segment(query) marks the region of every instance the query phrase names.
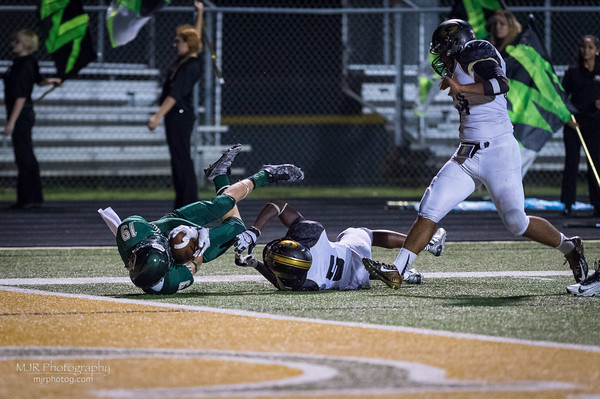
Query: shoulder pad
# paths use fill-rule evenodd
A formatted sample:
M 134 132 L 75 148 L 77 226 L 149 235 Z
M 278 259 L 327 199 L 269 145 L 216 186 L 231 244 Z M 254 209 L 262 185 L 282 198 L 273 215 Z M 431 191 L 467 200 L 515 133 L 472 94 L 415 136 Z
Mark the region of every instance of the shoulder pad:
M 457 61 L 462 65 L 470 63 L 477 60 L 489 58 L 493 58 L 500 63 L 496 49 L 490 42 L 483 40 L 474 40 L 467 43 L 464 48 L 457 57 Z

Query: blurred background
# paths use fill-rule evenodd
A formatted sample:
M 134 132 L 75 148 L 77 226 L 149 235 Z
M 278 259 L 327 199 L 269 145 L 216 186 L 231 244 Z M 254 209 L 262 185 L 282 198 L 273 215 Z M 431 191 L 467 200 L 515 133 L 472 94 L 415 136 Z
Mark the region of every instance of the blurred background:
M 448 96 L 438 91 L 428 96 L 419 80 L 432 78 L 428 50 L 433 29 L 449 14 L 453 2 L 440 0 L 314 0 L 292 1 L 270 0 L 220 0 L 205 6 L 205 22 L 214 55 L 214 64 L 208 47 L 204 45 L 204 75 L 196 89 L 198 115 L 193 154 L 201 188 L 207 184 L 201 171 L 230 144 L 240 142 L 245 148 L 236 161 L 233 173 L 241 177 L 257 170 L 264 163 L 296 163 L 307 173 L 301 187 L 367 188 L 394 187 L 422 189 L 453 152 L 458 142 L 458 115 Z M 84 9 L 90 16 L 90 29 L 98 59 L 35 105 L 34 148 L 41 167 L 44 188 L 141 189 L 171 189 L 169 155 L 162 126 L 152 133 L 146 127 L 149 117 L 156 111 L 164 72 L 176 56 L 172 45 L 177 25 L 195 22 L 193 1 L 174 0 L 150 19 L 133 42 L 113 49 L 105 29 L 108 0 L 83 0 Z M 576 58 L 577 40 L 584 34 L 600 35 L 600 6 L 597 0 L 506 0 L 505 4 L 525 26 L 530 14 L 559 78 Z M 0 50 L 0 72 L 4 73 L 12 61 L 9 33 L 24 27 L 38 29 L 37 2 L 32 0 L 1 0 L 0 22 L 5 32 Z M 564 154 L 561 129 L 544 146 L 524 178 L 525 187 L 539 186 L 560 188 Z M 4 190 L 16 187 L 16 169 L 10 141 L 4 138 L 0 148 L 0 187 Z M 44 75 L 56 73 L 51 57 L 42 45 L 36 54 Z M 585 184 L 585 160 L 581 157 L 580 184 Z M 5 107 L 0 108 L 0 123 L 6 123 Z M 36 87 L 33 98 L 41 96 L 46 88 Z M 215 66 L 222 71 L 223 83 L 216 77 Z

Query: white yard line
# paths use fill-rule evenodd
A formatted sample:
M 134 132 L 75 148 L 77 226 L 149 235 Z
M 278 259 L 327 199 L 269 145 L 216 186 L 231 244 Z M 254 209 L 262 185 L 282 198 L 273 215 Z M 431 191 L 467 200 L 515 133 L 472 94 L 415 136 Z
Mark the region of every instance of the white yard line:
M 10 286 L 29 285 L 67 285 L 90 284 L 131 284 L 130 278 L 126 277 L 82 277 L 66 278 L 10 278 L 0 279 L 0 285 Z M 516 278 L 531 277 L 535 278 L 557 276 L 569 276 L 573 273 L 570 271 L 495 271 L 491 272 L 449 272 L 423 273 L 423 279 L 452 278 L 480 278 L 503 277 Z M 219 276 L 194 276 L 195 282 L 200 283 L 256 282 L 265 282 L 266 280 L 260 275 L 223 275 Z
M 478 341 L 507 343 L 543 347 L 566 349 L 600 353 L 600 346 L 574 344 L 545 341 L 537 341 L 469 333 L 460 333 L 449 331 L 400 326 L 380 325 L 367 323 L 338 321 L 289 316 L 234 309 L 226 309 L 201 306 L 166 303 L 157 301 L 107 297 L 91 295 L 62 293 L 5 286 L 0 286 L 0 291 L 14 292 L 38 295 L 75 298 L 116 303 L 131 304 L 150 306 L 173 309 L 182 309 L 250 317 L 255 318 L 314 323 L 326 325 L 331 325 L 373 329 L 411 333 L 434 336 L 474 340 Z

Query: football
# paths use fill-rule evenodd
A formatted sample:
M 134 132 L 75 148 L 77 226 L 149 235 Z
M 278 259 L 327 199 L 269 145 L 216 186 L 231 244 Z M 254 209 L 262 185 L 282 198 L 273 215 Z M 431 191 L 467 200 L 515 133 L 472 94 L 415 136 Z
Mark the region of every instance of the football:
M 184 264 L 194 259 L 194 254 L 198 248 L 198 238 L 186 238 L 186 233 L 182 231 L 175 235 L 171 235 L 169 239 L 169 245 L 174 261 L 179 264 Z

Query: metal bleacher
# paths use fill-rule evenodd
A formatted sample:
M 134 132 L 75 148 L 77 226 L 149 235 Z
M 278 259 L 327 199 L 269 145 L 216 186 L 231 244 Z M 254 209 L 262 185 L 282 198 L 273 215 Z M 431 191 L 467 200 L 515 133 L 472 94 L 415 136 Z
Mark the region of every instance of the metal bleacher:
M 170 157 L 163 124 L 151 132 L 147 127 L 148 120 L 158 107 L 156 101 L 160 93 L 159 71 L 145 65 L 125 64 L 92 63 L 80 71 L 77 79 L 66 80 L 61 88 L 57 88 L 45 96 L 41 102 L 35 104 L 36 122 L 33 131 L 34 148 L 43 177 L 141 176 L 171 176 Z M 195 142 L 193 155 L 197 172 L 208 166 L 210 161 L 227 147 L 219 144 Z M 5 136 L 0 148 L 0 177 L 14 177 L 17 173 L 10 141 Z M 198 137 L 210 133 L 228 131 L 226 126 L 198 126 Z M 48 63 L 41 62 L 40 67 L 42 75 L 54 73 L 54 67 Z M 35 86 L 32 97 L 35 101 L 50 88 Z M 10 63 L 0 60 L 0 72 L 4 72 Z M 2 106 L 0 117 L 2 124 L 6 119 L 5 110 Z M 0 90 L 0 101 L 4 100 L 3 86 Z
M 433 154 L 435 164 L 440 168 L 456 148 L 458 141 L 458 134 L 459 116 L 446 92 L 438 92 L 433 94 L 431 100 L 426 107 L 419 108 L 419 93 L 417 79 L 417 65 L 406 65 L 404 70 L 403 99 L 401 106 L 403 117 L 403 137 L 407 138 L 412 148 L 428 148 Z M 353 74 L 360 82 L 360 97 L 363 104 L 363 113 L 378 113 L 387 120 L 388 130 L 392 130 L 394 126 L 393 122 L 396 117 L 396 69 L 394 65 L 353 65 L 349 67 Z M 535 161 L 529 171 L 559 171 L 563 170 L 564 154 L 564 145 L 562 141 L 562 128 L 555 133 L 538 154 Z M 556 71 L 560 78 L 564 72 L 565 67 L 557 67 Z M 585 158 L 582 156 L 580 168 L 585 169 Z

